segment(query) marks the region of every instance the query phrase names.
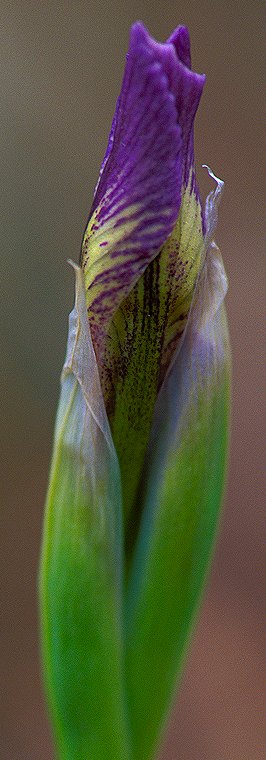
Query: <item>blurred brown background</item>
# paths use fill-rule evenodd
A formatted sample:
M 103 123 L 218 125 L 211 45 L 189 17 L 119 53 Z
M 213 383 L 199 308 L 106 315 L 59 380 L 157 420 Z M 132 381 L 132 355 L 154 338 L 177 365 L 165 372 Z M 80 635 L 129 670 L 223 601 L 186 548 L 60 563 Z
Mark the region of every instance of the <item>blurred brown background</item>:
M 262 649 L 262 340 L 261 329 L 262 295 L 262 154 L 261 74 L 262 24 L 260 1 L 229 3 L 225 0 L 191 0 L 147 2 L 120 0 L 106 2 L 1 0 L 1 133 L 2 243 L 1 309 L 2 485 L 2 621 L 1 676 L 2 698 L 1 759 L 6 760 L 52 760 L 53 752 L 40 681 L 36 600 L 36 581 L 43 509 L 60 372 L 65 352 L 68 313 L 73 300 L 73 276 L 66 264 L 67 257 L 78 259 L 81 238 L 103 154 L 121 80 L 130 24 L 140 17 L 154 36 L 163 41 L 177 24 L 186 23 L 190 27 L 194 69 L 207 73 L 207 84 L 196 123 L 196 153 L 203 196 L 212 187 L 200 165 L 207 162 L 226 183 L 217 235 L 231 283 L 227 299 L 234 358 L 234 389 L 230 475 L 222 527 L 211 579 L 180 694 L 161 756 L 166 760 L 260 760 L 264 757 L 262 731 L 263 654 Z

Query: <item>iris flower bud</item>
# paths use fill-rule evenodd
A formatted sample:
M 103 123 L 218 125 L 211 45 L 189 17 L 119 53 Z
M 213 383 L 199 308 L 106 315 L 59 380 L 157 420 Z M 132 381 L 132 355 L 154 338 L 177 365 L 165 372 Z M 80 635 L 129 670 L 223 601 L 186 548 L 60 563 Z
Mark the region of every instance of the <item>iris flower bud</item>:
M 188 29 L 179 26 L 167 42 L 159 45 L 139 22 L 132 27 L 122 87 L 81 250 L 80 267 L 74 265 L 76 280 L 75 306 L 70 316 L 67 353 L 64 366 L 45 519 L 40 581 L 42 644 L 47 693 L 59 756 L 66 760 L 147 760 L 153 757 L 165 722 L 200 599 L 212 549 L 223 488 L 226 459 L 229 398 L 230 356 L 224 304 L 227 282 L 221 256 L 213 238 L 222 183 L 209 173 L 216 183 L 203 212 L 195 176 L 193 126 L 205 78 L 191 71 Z

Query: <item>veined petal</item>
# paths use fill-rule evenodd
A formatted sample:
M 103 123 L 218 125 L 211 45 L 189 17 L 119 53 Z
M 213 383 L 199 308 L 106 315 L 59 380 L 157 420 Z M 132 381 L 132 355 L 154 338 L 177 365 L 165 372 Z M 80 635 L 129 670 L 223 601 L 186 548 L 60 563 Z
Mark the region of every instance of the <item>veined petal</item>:
M 216 532 L 217 520 L 223 487 L 227 447 L 229 398 L 230 360 L 227 327 L 223 301 L 227 286 L 226 278 L 220 254 L 213 243 L 208 248 L 205 262 L 198 282 L 193 305 L 184 340 L 172 368 L 164 382 L 157 403 L 154 423 L 143 481 L 144 500 L 141 527 L 132 563 L 132 574 L 129 581 L 127 608 L 127 674 L 136 760 L 147 760 L 155 750 L 174 690 L 177 675 L 180 676 L 184 652 L 198 606 Z M 214 214 L 219 194 L 217 190 L 211 201 Z M 210 229 L 212 221 L 207 219 Z
M 159 287 L 161 295 L 161 310 L 163 325 L 159 382 L 160 387 L 179 346 L 180 346 L 187 323 L 196 285 L 204 260 L 206 249 L 206 240 L 204 233 L 202 209 L 195 185 L 194 165 L 190 169 L 188 184 L 183 186 L 182 202 L 176 225 L 161 251 L 159 261 L 160 272 L 159 281 Z
M 129 515 L 135 499 L 150 431 L 156 396 L 168 366 L 170 358 L 184 330 L 200 265 L 204 245 L 201 208 L 196 189 L 193 154 L 193 124 L 205 78 L 190 70 L 189 36 L 186 28 L 180 27 L 167 43 L 161 44 L 152 39 L 142 24 L 135 24 L 132 30 L 122 89 L 112 126 L 109 142 L 93 204 L 92 214 L 84 237 L 81 260 L 85 276 L 87 308 L 106 406 L 121 469 L 125 515 Z
M 132 519 L 126 526 L 126 545 L 129 550 L 136 531 L 136 515 L 139 511 L 140 500 L 136 495 L 149 438 L 156 398 L 173 358 L 182 342 L 200 270 L 203 264 L 206 249 L 202 226 L 201 206 L 192 186 L 193 179 L 191 170 L 190 182 L 184 190 L 178 218 L 173 231 L 158 255 L 150 264 L 115 314 L 109 328 L 101 375 L 102 383 L 114 440 L 120 463 L 122 480 L 124 508 L 127 523 L 132 511 Z
M 205 78 L 190 71 L 178 57 L 175 45 L 171 43 L 159 44 L 149 36 L 141 23 L 132 26 L 129 50 L 121 93 L 102 172 L 93 203 L 92 213 L 83 241 L 81 263 L 85 276 L 87 305 L 96 355 L 100 357 L 108 324 L 123 300 L 143 273 L 148 264 L 156 255 L 172 231 L 180 207 L 184 157 L 190 132 Z
M 54 452 L 47 501 L 40 576 L 42 639 L 45 681 L 59 755 L 66 760 L 93 758 L 97 760 L 108 760 L 112 757 L 122 760 L 129 758 L 124 680 L 122 626 L 122 567 L 121 494 L 119 469 L 106 415 L 94 352 L 89 331 L 82 271 L 76 267 L 76 305 L 70 316 L 68 349 L 62 376 L 62 388 L 55 434 Z

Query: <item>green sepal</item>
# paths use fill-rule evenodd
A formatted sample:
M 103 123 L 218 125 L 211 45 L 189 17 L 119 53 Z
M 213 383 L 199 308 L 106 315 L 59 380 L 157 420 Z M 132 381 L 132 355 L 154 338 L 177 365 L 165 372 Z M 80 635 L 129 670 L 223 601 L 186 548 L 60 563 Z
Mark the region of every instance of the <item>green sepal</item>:
M 223 491 L 227 457 L 230 388 L 230 352 L 226 318 L 223 301 L 227 286 L 226 277 L 218 248 L 208 240 L 213 230 L 211 220 L 206 239 L 207 249 L 206 259 L 199 279 L 184 341 L 158 399 L 152 435 L 146 465 L 142 520 L 129 581 L 127 603 L 127 681 L 132 727 L 134 755 L 135 760 L 148 760 L 154 756 L 181 673 L 185 654 L 201 598 L 212 553 Z M 215 213 L 220 186 L 213 201 L 212 218 Z
M 62 760 L 130 760 L 124 679 L 124 664 L 122 626 L 122 549 L 120 473 L 103 402 L 96 362 L 89 333 L 82 271 L 76 270 L 76 305 L 70 317 L 68 348 L 62 379 L 62 388 L 56 426 L 54 448 L 45 517 L 40 576 L 41 635 L 45 682 L 58 756 Z

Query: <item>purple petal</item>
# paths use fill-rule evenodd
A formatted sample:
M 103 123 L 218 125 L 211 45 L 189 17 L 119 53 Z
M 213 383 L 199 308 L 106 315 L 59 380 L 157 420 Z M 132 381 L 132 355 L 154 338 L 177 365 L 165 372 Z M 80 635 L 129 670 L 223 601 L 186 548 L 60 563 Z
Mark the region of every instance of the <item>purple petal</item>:
M 190 41 L 189 32 L 186 26 L 178 26 L 169 38 L 168 42 L 174 45 L 177 55 L 180 60 L 187 68 L 191 69 L 191 64 Z
M 192 127 L 205 78 L 194 73 L 184 64 L 189 62 L 189 35 L 183 27 L 178 28 L 168 43 L 161 44 L 152 39 L 143 25 L 138 23 L 132 26 L 130 41 L 122 87 L 108 145 L 92 207 L 92 215 L 84 237 L 81 260 L 85 275 L 88 308 L 94 342 L 99 345 L 103 341 L 107 326 L 120 304 L 135 284 L 148 264 L 157 254 L 173 229 L 180 207 L 183 182 L 187 183 L 193 157 Z

